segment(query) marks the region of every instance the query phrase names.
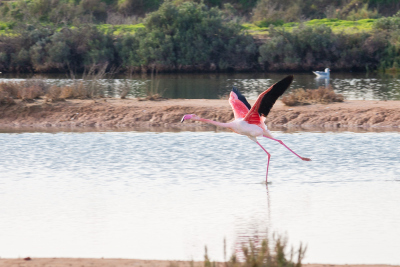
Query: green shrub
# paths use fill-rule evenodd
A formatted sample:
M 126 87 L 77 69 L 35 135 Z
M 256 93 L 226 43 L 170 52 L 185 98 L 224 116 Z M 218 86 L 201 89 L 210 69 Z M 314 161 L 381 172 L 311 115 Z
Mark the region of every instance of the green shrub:
M 387 45 L 387 38 L 385 34 L 380 32 L 370 33 L 348 34 L 343 33 L 337 34 L 333 33 L 329 27 L 322 25 L 312 27 L 310 26 L 304 26 L 296 28 L 289 32 L 282 28 L 277 28 L 271 27 L 269 30 L 269 39 L 259 48 L 260 54 L 259 61 L 266 70 L 279 71 L 286 70 L 307 71 L 329 67 L 332 69 L 349 70 L 357 70 L 376 69 Z
M 144 15 L 145 13 L 157 10 L 160 5 L 162 2 L 162 0 L 145 0 L 147 1 L 139 0 L 119 0 L 117 3 L 117 8 L 122 14 L 129 15 L 135 14 L 138 15 Z
M 145 28 L 137 30 L 134 37 L 126 37 L 132 44 L 132 48 L 136 53 L 130 53 L 128 62 L 132 66 L 146 66 L 160 70 L 209 70 L 215 68 L 222 70 L 233 69 L 250 69 L 255 61 L 257 50 L 252 37 L 245 34 L 238 24 L 224 22 L 222 12 L 215 8 L 208 9 L 203 3 L 186 2 L 178 6 L 167 0 L 158 11 L 149 14 L 144 22 Z M 120 55 L 126 55 L 128 51 L 122 50 Z
M 400 29 L 400 10 L 396 15 L 389 17 L 380 18 L 374 22 L 373 27 L 378 30 L 387 30 L 391 31 L 392 30 L 396 30 Z
M 259 21 L 255 23 L 258 27 L 269 27 L 270 25 L 277 26 L 283 26 L 284 24 L 284 20 L 282 19 L 278 19 L 274 20 L 270 19 L 266 19 Z

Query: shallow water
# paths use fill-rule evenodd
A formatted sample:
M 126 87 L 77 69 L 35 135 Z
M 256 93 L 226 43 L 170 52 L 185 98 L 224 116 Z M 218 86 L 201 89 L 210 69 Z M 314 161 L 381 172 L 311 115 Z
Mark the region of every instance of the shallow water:
M 303 156 L 312 158 L 313 162 L 302 162 L 279 144 L 266 139 L 260 141 L 272 155 L 268 189 L 264 183 L 267 157 L 261 149 L 247 138 L 230 133 L 200 132 L 162 133 L 109 132 L 105 133 L 0 133 L 0 257 L 112 257 L 150 259 L 202 260 L 206 244 L 211 260 L 223 260 L 223 241 L 226 237 L 228 255 L 250 237 L 275 233 L 287 234 L 290 244 L 296 247 L 302 242 L 308 246 L 305 262 L 324 263 L 375 263 L 400 264 L 400 208 L 399 133 L 288 133 L 274 132 L 275 137 L 282 139 L 287 145 Z
M 226 96 L 235 85 L 248 99 L 256 99 L 258 95 L 274 83 L 288 75 L 290 73 L 223 73 L 221 74 L 166 74 L 150 76 L 151 75 L 136 75 L 129 77 L 121 75 L 119 76 L 107 76 L 108 79 L 97 80 L 95 87 L 105 95 L 119 97 L 122 89 L 127 88 L 129 92 L 128 97 L 142 97 L 153 94 L 159 94 L 167 98 L 208 99 L 217 99 Z M 341 93 L 349 100 L 400 100 L 400 81 L 397 76 L 365 73 L 331 73 L 330 79 L 318 78 L 311 72 L 305 73 L 294 73 L 294 81 L 288 91 L 299 88 L 310 89 L 316 89 L 321 86 L 326 86 L 330 85 L 337 93 Z M 63 85 L 70 84 L 74 81 L 63 75 L 57 75 L 48 74 L 35 77 L 46 78 L 48 83 L 58 85 Z M 19 81 L 32 77 L 31 75 L 11 74 L 1 74 L 0 81 Z

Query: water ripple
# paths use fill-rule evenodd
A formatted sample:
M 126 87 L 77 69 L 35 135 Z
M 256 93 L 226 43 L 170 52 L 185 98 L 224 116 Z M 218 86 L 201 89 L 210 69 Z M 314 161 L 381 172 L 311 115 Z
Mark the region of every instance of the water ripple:
M 399 183 L 400 133 L 394 133 L 273 133 L 300 155 L 313 158 L 312 162 L 303 162 L 278 143 L 266 139 L 260 141 L 272 155 L 270 168 L 268 192 L 264 184 L 267 156 L 258 146 L 247 138 L 230 133 L 196 132 L 164 133 L 108 132 L 104 133 L 40 133 L 0 134 L 0 257 L 15 257 L 26 255 L 37 257 L 97 257 L 202 260 L 204 244 L 208 246 L 212 259 L 223 260 L 223 238 L 227 239 L 229 248 L 234 249 L 244 238 L 255 234 L 275 231 L 288 234 L 290 242 L 296 246 L 301 241 L 309 246 L 306 261 L 325 263 L 373 263 L 400 264 L 398 243 L 400 214 L 398 207 Z

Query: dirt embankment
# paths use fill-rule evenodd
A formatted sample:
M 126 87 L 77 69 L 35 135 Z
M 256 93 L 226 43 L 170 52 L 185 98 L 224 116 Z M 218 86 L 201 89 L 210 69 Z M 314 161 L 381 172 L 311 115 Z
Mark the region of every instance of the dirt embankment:
M 203 267 L 205 263 L 201 262 L 182 261 L 150 260 L 122 259 L 101 259 L 79 258 L 34 258 L 30 260 L 18 259 L 0 259 L 0 267 L 87 267 L 91 266 L 102 267 L 125 267 L 129 266 L 138 267 L 169 267 L 173 266 L 178 267 Z M 400 266 L 379 264 L 369 265 L 355 265 L 319 264 L 302 264 L 303 267 L 400 267 Z M 217 262 L 215 267 L 224 267 L 225 263 Z
M 135 99 L 122 100 L 118 99 L 98 99 L 94 100 L 69 100 L 61 102 L 47 103 L 42 100 L 38 100 L 33 103 L 18 102 L 14 105 L 0 105 L 0 129 L 37 128 L 58 129 L 62 128 L 87 130 L 96 129 L 109 129 L 128 130 L 135 129 L 172 131 L 177 130 L 208 130 L 216 127 L 199 122 L 189 121 L 181 124 L 180 120 L 184 114 L 196 114 L 202 117 L 223 122 L 233 120 L 233 114 L 227 100 L 189 100 L 139 101 Z M 346 101 L 342 103 L 310 105 L 306 106 L 288 107 L 278 100 L 268 116 L 266 123 L 270 129 L 275 130 L 289 129 L 300 130 L 330 130 L 334 129 L 353 130 L 362 129 L 385 130 L 400 130 L 400 101 Z

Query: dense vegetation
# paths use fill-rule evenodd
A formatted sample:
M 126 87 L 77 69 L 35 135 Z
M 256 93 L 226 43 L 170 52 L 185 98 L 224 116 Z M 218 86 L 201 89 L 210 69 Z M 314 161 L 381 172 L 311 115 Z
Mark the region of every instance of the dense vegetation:
M 372 33 L 346 34 L 334 34 L 330 28 L 323 25 L 315 27 L 307 26 L 298 28 L 290 32 L 277 28 L 270 29 L 269 40 L 259 47 L 260 54 L 259 61 L 263 64 L 265 69 L 274 71 L 283 70 L 305 70 L 322 69 L 328 66 L 334 70 L 372 70 L 380 67 L 380 61 L 384 56 L 383 50 L 389 45 L 386 34 L 377 31 Z
M 179 6 L 166 1 L 159 10 L 148 15 L 144 27 L 136 29 L 136 34 L 123 34 L 116 36 L 95 26 L 85 25 L 78 27 L 67 27 L 57 28 L 38 24 L 25 26 L 14 29 L 13 34 L 0 36 L 0 71 L 33 71 L 37 72 L 62 71 L 70 71 L 79 72 L 94 65 L 102 65 L 117 66 L 127 70 L 151 70 L 162 71 L 185 70 L 208 70 L 251 69 L 257 61 L 257 48 L 252 37 L 244 33 L 238 24 L 224 22 L 222 12 L 216 8 L 207 9 L 205 5 L 186 2 Z
M 4 0 L 0 8 L 1 20 L 6 20 L 30 22 L 37 20 L 57 24 L 64 24 L 93 22 L 115 24 L 129 24 L 143 18 L 147 13 L 155 11 L 166 1 L 170 1 L 174 4 L 178 5 L 188 1 L 202 2 L 209 7 L 224 8 L 231 11 L 232 15 L 254 22 L 258 21 L 278 23 L 282 21 L 286 22 L 301 21 L 313 19 L 332 18 L 354 20 L 394 15 L 400 8 L 399 0 L 274 0 L 22 0 L 10 1 Z
M 294 0 L 210 0 L 206 1 L 168 0 L 20 0 L 3 3 L 0 7 L 0 50 L 0 72 L 81 72 L 86 69 L 101 68 L 106 65 L 110 69 L 121 71 L 246 71 L 255 70 L 278 71 L 286 70 L 301 71 L 329 67 L 333 70 L 355 70 L 400 69 L 400 13 L 386 17 L 382 15 L 393 13 L 400 8 L 399 1 L 385 0 L 339 0 L 335 1 L 315 0 L 300 1 Z
M 122 66 L 129 68 L 143 66 L 158 70 L 213 70 L 242 69 L 247 70 L 252 68 L 257 59 L 257 48 L 252 37 L 244 34 L 239 25 L 231 22 L 224 24 L 222 12 L 216 8 L 207 9 L 204 5 L 187 2 L 178 7 L 167 1 L 158 11 L 149 14 L 145 23 L 145 28 L 138 29 L 135 35 L 127 35 L 121 38 L 118 47 L 119 54 L 122 60 Z

